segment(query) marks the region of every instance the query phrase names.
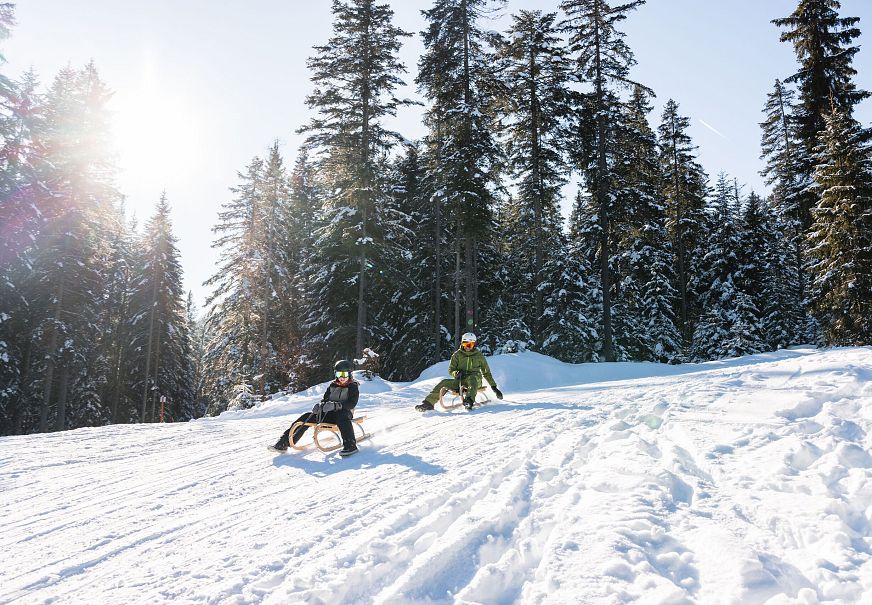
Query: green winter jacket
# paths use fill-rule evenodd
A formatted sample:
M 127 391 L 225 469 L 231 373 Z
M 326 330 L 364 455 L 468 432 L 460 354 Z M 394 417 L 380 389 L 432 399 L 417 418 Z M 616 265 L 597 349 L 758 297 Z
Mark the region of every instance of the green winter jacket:
M 477 349 L 468 352 L 460 348 L 452 354 L 449 365 L 448 372 L 453 378 L 458 370 L 467 375 L 473 375 L 476 371 L 480 371 L 492 388 L 496 388 L 496 384 L 488 364 L 484 355 Z

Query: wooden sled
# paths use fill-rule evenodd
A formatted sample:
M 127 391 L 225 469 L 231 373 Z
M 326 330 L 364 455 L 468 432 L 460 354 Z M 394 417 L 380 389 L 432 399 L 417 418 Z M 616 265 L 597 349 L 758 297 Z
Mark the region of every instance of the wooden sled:
M 291 427 L 289 434 L 290 439 L 298 427 L 302 426 L 313 427 L 313 441 L 315 446 L 321 451 L 326 453 L 342 448 L 342 442 L 338 425 L 330 423 L 304 422 L 295 422 Z M 364 440 L 372 436 L 366 432 L 362 425 L 363 421 L 368 417 L 362 416 L 351 420 L 357 442 Z M 308 443 L 304 445 L 296 444 L 291 443 L 290 447 L 298 451 L 306 449 Z M 330 434 L 326 442 L 322 441 L 326 433 Z M 336 445 L 331 445 L 329 441 L 335 441 Z
M 463 399 L 468 388 L 462 386 L 460 392 L 444 387 L 440 389 L 439 402 L 440 406 L 446 411 L 463 406 Z M 476 395 L 476 403 L 485 403 L 490 401 L 486 391 L 488 386 L 480 386 Z M 446 401 L 446 394 L 450 394 L 451 398 L 450 401 Z

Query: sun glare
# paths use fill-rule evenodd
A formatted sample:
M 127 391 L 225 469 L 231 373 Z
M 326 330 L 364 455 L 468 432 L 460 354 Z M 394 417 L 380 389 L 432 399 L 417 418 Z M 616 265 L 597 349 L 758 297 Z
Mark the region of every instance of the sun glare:
M 126 88 L 117 88 L 112 101 L 114 142 L 118 158 L 120 184 L 129 186 L 128 191 L 139 190 L 147 183 L 159 189 L 170 186 L 189 172 L 202 156 L 199 151 L 202 140 L 199 117 L 184 91 L 175 90 L 158 79 L 157 61 L 152 56 L 144 55 L 139 83 Z M 157 200 L 144 200 L 140 202 L 149 207 Z

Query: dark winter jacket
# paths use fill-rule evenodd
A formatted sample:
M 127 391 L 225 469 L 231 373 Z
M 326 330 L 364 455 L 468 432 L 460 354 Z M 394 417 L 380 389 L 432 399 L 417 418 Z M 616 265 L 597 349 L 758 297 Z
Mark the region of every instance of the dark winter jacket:
M 353 379 L 349 384 L 342 386 L 337 381 L 333 381 L 328 387 L 323 396 L 321 401 L 331 401 L 340 403 L 343 409 L 351 411 L 356 407 L 359 397 L 359 383 Z
M 460 349 L 454 352 L 451 357 L 448 370 L 450 375 L 454 377 L 457 371 L 461 371 L 467 375 L 480 371 L 484 378 L 490 384 L 492 388 L 496 388 L 496 384 L 488 364 L 485 357 L 479 350 L 474 348 L 471 352 Z

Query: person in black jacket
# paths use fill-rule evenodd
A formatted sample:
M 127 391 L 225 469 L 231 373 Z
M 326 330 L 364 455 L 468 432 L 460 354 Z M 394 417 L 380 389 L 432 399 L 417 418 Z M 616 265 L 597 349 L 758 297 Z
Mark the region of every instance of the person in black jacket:
M 357 452 L 356 439 L 352 423 L 353 411 L 358 402 L 359 396 L 359 383 L 352 378 L 352 363 L 346 360 L 340 360 L 334 366 L 335 380 L 331 382 L 319 403 L 315 405 L 311 412 L 307 412 L 300 416 L 292 425 L 298 422 L 322 422 L 336 424 L 339 429 L 343 444 L 343 449 L 339 452 L 341 456 L 349 456 Z M 291 427 L 286 430 L 271 449 L 278 451 L 286 451 L 291 443 L 297 443 L 309 427 L 303 425 L 298 427 L 292 437 L 290 433 Z

